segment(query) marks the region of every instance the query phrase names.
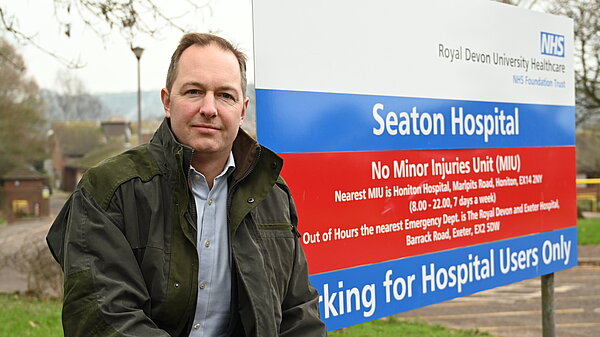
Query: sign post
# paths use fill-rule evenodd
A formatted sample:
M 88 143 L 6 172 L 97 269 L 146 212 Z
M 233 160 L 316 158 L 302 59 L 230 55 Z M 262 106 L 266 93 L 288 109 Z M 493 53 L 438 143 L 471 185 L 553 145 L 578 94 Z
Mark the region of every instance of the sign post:
M 554 309 L 554 272 L 549 274 L 541 276 L 542 308 L 542 323 L 543 337 L 555 337 Z
M 255 77 L 257 108 L 257 132 L 259 141 L 281 154 L 285 160 L 283 175 L 291 188 L 298 209 L 301 238 L 309 263 L 311 281 L 320 293 L 321 313 L 329 331 L 576 266 L 577 260 L 575 177 L 574 84 L 572 59 L 573 47 L 573 26 L 571 20 L 489 1 L 379 1 L 372 3 L 355 0 L 284 2 L 254 0 Z

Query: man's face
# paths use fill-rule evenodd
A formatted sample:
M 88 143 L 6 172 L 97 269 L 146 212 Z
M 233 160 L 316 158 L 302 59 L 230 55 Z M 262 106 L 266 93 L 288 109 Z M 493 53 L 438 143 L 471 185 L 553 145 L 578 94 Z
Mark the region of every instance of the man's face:
M 245 116 L 248 100 L 242 92 L 240 67 L 237 60 L 233 53 L 224 50 L 213 44 L 203 47 L 192 45 L 183 52 L 179 61 L 177 74 L 170 93 L 165 88 L 160 92 L 166 113 L 166 117 L 170 118 L 172 131 L 179 142 L 192 148 L 197 154 L 208 155 L 218 158 L 229 155 L 234 140 Z

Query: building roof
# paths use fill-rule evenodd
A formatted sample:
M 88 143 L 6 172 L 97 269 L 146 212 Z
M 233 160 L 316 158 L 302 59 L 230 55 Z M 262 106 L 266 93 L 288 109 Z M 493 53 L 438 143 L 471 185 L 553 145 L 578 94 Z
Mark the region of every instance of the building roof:
M 55 136 L 64 156 L 71 157 L 82 157 L 102 143 L 103 139 L 103 135 L 98 123 L 94 122 L 78 121 L 71 121 L 67 122 L 55 122 L 52 127 Z
M 118 115 L 113 115 L 107 120 L 103 121 L 103 123 L 109 122 L 110 123 L 124 123 L 122 122 L 130 123 L 124 116 Z
M 43 174 L 37 171 L 30 167 L 22 166 L 23 167 L 18 167 L 10 171 L 2 177 L 5 180 L 45 180 L 47 177 Z
M 94 166 L 99 163 L 103 160 L 121 153 L 128 149 L 130 146 L 127 145 L 122 137 L 117 137 L 110 140 L 105 144 L 99 146 L 85 155 L 85 156 L 72 162 L 68 166 L 80 168 L 84 169 L 88 169 Z

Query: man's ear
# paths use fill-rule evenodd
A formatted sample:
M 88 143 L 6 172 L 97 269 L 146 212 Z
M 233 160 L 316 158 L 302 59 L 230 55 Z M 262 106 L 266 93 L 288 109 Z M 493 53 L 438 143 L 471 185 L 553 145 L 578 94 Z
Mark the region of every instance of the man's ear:
M 247 112 L 247 108 L 249 103 L 249 99 L 247 96 L 244 100 L 243 105 L 243 107 L 240 120 L 239 126 L 242 126 L 243 123 Z
M 168 90 L 165 88 L 164 87 L 161 91 L 161 101 L 162 101 L 165 112 L 166 117 L 169 118 L 170 118 L 170 98 Z

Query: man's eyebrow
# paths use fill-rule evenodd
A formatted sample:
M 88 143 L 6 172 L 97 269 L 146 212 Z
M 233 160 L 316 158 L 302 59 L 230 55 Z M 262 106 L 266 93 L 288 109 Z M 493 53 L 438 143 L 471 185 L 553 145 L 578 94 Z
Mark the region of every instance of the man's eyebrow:
M 218 88 L 218 89 L 223 90 L 230 90 L 237 91 L 237 88 L 234 86 L 228 85 L 224 85 L 219 87 Z
M 201 83 L 202 82 L 194 81 L 190 81 L 183 83 L 181 87 L 183 88 L 192 86 L 193 87 L 198 87 L 203 88 L 206 86 Z M 215 89 L 220 91 L 222 90 L 233 91 L 237 91 L 237 88 L 233 85 L 222 85 L 218 87 Z
M 195 81 L 190 81 L 183 83 L 181 87 L 183 88 L 184 87 L 192 86 L 199 87 L 203 87 L 202 83 Z

